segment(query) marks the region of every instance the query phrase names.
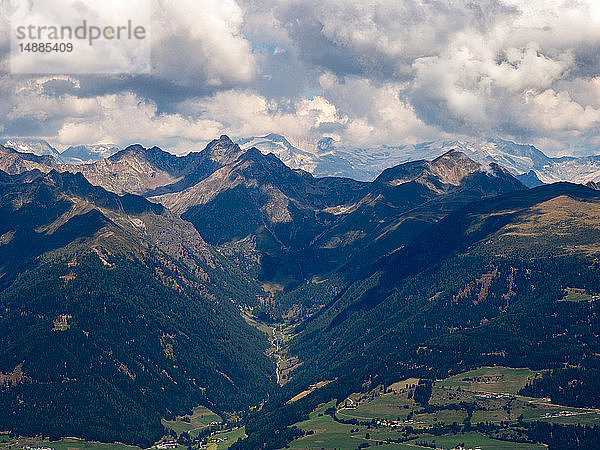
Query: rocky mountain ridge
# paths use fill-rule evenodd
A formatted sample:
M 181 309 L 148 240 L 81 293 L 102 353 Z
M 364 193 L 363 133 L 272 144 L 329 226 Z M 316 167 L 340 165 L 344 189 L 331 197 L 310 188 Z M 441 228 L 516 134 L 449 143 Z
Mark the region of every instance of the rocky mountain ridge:
M 371 181 L 387 168 L 410 161 L 435 158 L 453 149 L 461 151 L 474 160 L 483 164 L 495 163 L 504 167 L 532 187 L 545 183 L 564 181 L 585 184 L 591 181 L 600 182 L 600 155 L 578 157 L 548 157 L 543 152 L 531 145 L 520 144 L 496 138 L 470 141 L 446 141 L 442 140 L 425 142 L 413 145 L 386 145 L 363 148 L 340 144 L 330 137 L 323 138 L 313 145 L 303 143 L 303 148 L 293 145 L 282 135 L 272 133 L 264 136 L 241 139 L 237 142 L 243 151 L 253 147 L 258 148 L 263 154 L 273 153 L 290 168 L 303 170 L 318 177 L 333 176 L 341 176 L 363 181 Z M 45 141 L 40 139 L 9 138 L 0 141 L 6 147 L 10 147 L 23 153 L 32 153 L 39 156 L 47 155 L 53 157 L 58 164 L 81 165 L 103 160 L 119 152 L 118 146 L 110 145 L 79 145 L 70 147 L 61 153 Z

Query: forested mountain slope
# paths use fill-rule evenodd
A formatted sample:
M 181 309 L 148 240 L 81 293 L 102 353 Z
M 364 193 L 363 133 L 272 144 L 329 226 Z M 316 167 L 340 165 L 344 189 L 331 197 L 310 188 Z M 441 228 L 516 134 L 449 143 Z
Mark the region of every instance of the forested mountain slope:
M 0 377 L 3 383 L 0 392 L 0 428 L 20 433 L 57 436 L 74 435 L 94 440 L 115 440 L 150 445 L 164 434 L 160 418 L 182 413 L 198 403 L 225 410 L 244 409 L 265 399 L 273 387 L 273 365 L 264 353 L 268 344 L 265 335 L 244 322 L 227 286 L 225 270 L 219 258 L 189 225 L 169 213 L 164 207 L 133 195 L 120 196 L 90 185 L 83 176 L 53 171 L 24 183 L 20 178 L 3 175 L 0 184 L 0 271 L 3 288 L 0 294 Z

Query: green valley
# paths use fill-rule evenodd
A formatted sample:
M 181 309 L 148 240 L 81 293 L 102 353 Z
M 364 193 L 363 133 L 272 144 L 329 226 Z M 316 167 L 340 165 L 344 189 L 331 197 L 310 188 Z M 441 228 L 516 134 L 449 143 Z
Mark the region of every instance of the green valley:
M 320 406 L 311 413 L 307 420 L 294 424 L 304 435 L 290 443 L 291 448 L 326 448 L 357 449 L 362 444 L 385 448 L 451 448 L 460 446 L 487 449 L 536 449 L 547 448 L 529 437 L 528 423 L 539 421 L 572 425 L 600 426 L 600 412 L 595 409 L 574 408 L 553 404 L 547 399 L 527 397 L 519 394 L 523 387 L 542 374 L 524 369 L 513 369 L 505 367 L 485 367 L 435 381 L 431 384 L 429 396 L 425 401 L 417 395 L 421 386 L 425 386 L 426 380 L 411 379 L 386 386 L 381 385 L 367 391 L 352 394 L 342 401 L 331 401 Z

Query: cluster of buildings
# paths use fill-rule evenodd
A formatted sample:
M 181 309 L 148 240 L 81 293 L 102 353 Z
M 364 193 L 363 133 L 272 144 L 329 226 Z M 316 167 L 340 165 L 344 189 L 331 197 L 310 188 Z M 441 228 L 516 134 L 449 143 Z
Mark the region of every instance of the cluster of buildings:
M 170 440 L 168 441 L 164 441 L 155 445 L 155 449 L 156 448 L 160 450 L 173 449 L 177 448 L 178 444 L 176 441 Z
M 509 393 L 495 393 L 483 392 L 481 393 L 477 393 L 475 396 L 478 398 L 493 399 L 514 398 L 514 395 Z

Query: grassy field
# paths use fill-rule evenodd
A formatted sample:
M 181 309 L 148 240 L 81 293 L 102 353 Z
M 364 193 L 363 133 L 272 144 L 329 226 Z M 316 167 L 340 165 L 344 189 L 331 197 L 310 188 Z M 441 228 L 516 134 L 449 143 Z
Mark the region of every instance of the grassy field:
M 359 404 L 355 409 L 343 408 L 339 410 L 338 415 L 343 418 L 369 419 L 378 418 L 389 420 L 405 420 L 414 407 L 414 400 L 408 399 L 406 394 L 387 394 Z
M 336 414 L 342 419 L 352 418 L 363 421 L 377 419 L 402 422 L 402 425 L 410 425 L 416 428 L 428 427 L 438 423 L 452 424 L 454 422 L 461 423 L 467 418 L 467 410 L 455 408 L 457 404 L 468 403 L 475 405 L 470 423 L 486 422 L 517 421 L 520 417 L 526 421 L 538 420 L 566 424 L 600 424 L 600 413 L 592 409 L 574 408 L 552 404 L 545 400 L 526 397 L 515 394 L 531 379 L 538 376 L 542 372 L 534 372 L 527 369 L 514 369 L 502 367 L 486 367 L 450 377 L 448 379 L 436 382 L 433 388 L 430 403 L 439 409 L 433 412 L 423 412 L 421 407 L 415 404 L 409 386 L 414 386 L 414 381 L 396 385 L 405 388 L 386 393 L 379 387 L 368 393 L 356 393 L 349 396 L 341 405 Z
M 600 425 L 600 414 L 597 410 L 554 405 L 539 399 L 533 399 L 522 397 L 527 404 L 527 408 L 523 412 L 523 417 L 525 421 L 532 420 L 539 420 L 551 423 L 568 424 L 595 425 Z
M 585 289 L 573 288 L 568 287 L 564 289 L 565 296 L 560 301 L 579 302 L 589 302 L 593 300 L 592 295 L 586 293 Z
M 395 393 L 401 393 L 405 391 L 407 389 L 416 386 L 419 382 L 419 378 L 410 378 L 408 379 L 399 381 L 399 382 L 394 383 L 388 387 L 388 391 L 391 391 Z
M 218 433 L 211 437 L 211 439 L 216 438 L 223 438 L 227 440 L 221 442 L 208 444 L 207 450 L 225 450 L 235 443 L 240 438 L 246 437 L 245 432 L 243 427 L 238 429 L 222 433 Z
M 491 439 L 479 433 L 472 432 L 470 433 L 459 433 L 455 435 L 438 436 L 424 435 L 409 442 L 416 444 L 425 443 L 429 445 L 434 445 L 438 448 L 441 447 L 447 449 L 455 447 L 462 444 L 467 448 L 479 448 L 487 450 L 499 450 L 503 449 L 520 450 L 530 450 L 545 449 L 546 447 L 542 445 L 536 444 L 517 443 Z
M 313 434 L 298 439 L 289 444 L 290 448 L 301 449 L 356 449 L 360 444 L 368 443 L 376 449 L 414 450 L 417 448 L 425 448 L 412 444 L 383 443 L 387 438 L 396 439 L 401 438 L 401 434 L 397 432 L 393 432 L 383 431 L 379 429 L 371 429 L 364 426 L 348 425 L 335 422 L 329 415 L 325 415 L 324 411 L 331 407 L 335 407 L 335 400 L 321 406 L 309 415 L 309 419 L 296 424 L 300 429 L 313 432 Z M 379 442 L 384 444 L 377 445 Z
M 500 367 L 483 367 L 478 369 L 452 376 L 444 380 L 436 382 L 436 386 L 445 387 L 460 387 L 471 390 L 496 393 L 511 393 L 515 394 L 526 385 L 528 381 L 540 376 L 543 372 L 539 371 L 535 372 L 525 368 L 519 369 Z
M 366 427 L 361 427 L 337 423 L 329 415 L 325 415 L 324 411 L 331 407 L 335 408 L 336 402 L 332 401 L 323 405 L 309 415 L 309 419 L 296 424 L 300 429 L 313 432 L 313 434 L 301 438 L 294 441 L 290 444 L 290 448 L 300 448 L 304 449 L 321 448 L 342 448 L 355 449 L 362 443 L 369 442 L 365 439 Z M 358 427 L 359 431 L 353 432 L 350 430 L 356 430 Z
M 469 448 L 494 449 L 508 449 L 523 450 L 544 449 L 543 445 L 529 444 L 522 444 L 491 439 L 477 433 L 465 433 L 448 436 L 438 436 L 424 435 L 404 443 L 383 443 L 383 445 L 376 445 L 388 439 L 400 439 L 402 436 L 400 432 L 386 431 L 379 429 L 368 429 L 364 426 L 345 425 L 335 422 L 330 416 L 322 414 L 326 409 L 335 405 L 334 401 L 322 406 L 309 416 L 309 420 L 295 424 L 304 431 L 312 430 L 314 434 L 303 437 L 292 442 L 289 448 L 304 449 L 320 449 L 324 448 L 355 449 L 361 444 L 367 442 L 374 448 L 381 449 L 394 449 L 405 450 L 421 448 L 429 448 L 418 444 L 422 443 L 430 445 L 435 444 L 444 448 L 451 448 L 463 443 Z
M 562 417 L 540 419 L 543 421 L 551 423 L 570 425 L 576 424 L 581 425 L 600 425 L 600 414 L 594 413 L 590 414 Z
M 8 448 L 22 448 L 26 446 L 35 447 L 42 446 L 51 448 L 55 450 L 139 450 L 139 447 L 115 443 L 99 443 L 89 442 L 75 438 L 64 438 L 58 441 L 52 441 L 29 438 L 21 438 L 12 441 L 8 444 L 0 444 Z
M 194 408 L 192 414 L 178 417 L 173 421 L 162 420 L 163 425 L 167 428 L 173 429 L 178 435 L 184 432 L 188 432 L 192 436 L 197 436 L 199 432 L 208 427 L 213 422 L 221 423 L 222 421 L 221 417 L 214 413 L 206 407 L 199 406 Z M 189 419 L 189 422 L 183 420 L 184 418 Z
M 336 411 L 336 416 L 340 421 L 354 419 L 362 425 L 338 423 L 324 411 L 335 406 L 335 401 L 322 405 L 310 415 L 308 420 L 295 424 L 309 434 L 291 443 L 291 448 L 325 448 L 356 449 L 359 445 L 367 443 L 376 448 L 426 448 L 436 443 L 437 447 L 450 448 L 464 443 L 466 448 L 497 449 L 542 449 L 544 445 L 515 443 L 490 438 L 475 432 L 441 436 L 419 435 L 437 424 L 442 425 L 463 424 L 471 412 L 470 423 L 475 424 L 482 422 L 516 424 L 520 421 L 541 421 L 564 424 L 600 425 L 600 411 L 582 408 L 575 408 L 552 404 L 549 400 L 522 396 L 517 393 L 529 381 L 540 376 L 544 372 L 502 367 L 485 367 L 456 375 L 434 383 L 428 409 L 414 402 L 414 389 L 419 379 L 410 379 L 395 383 L 386 389 L 380 385 L 368 392 L 354 393 L 340 403 Z M 402 444 L 387 442 L 394 440 L 404 440 Z

